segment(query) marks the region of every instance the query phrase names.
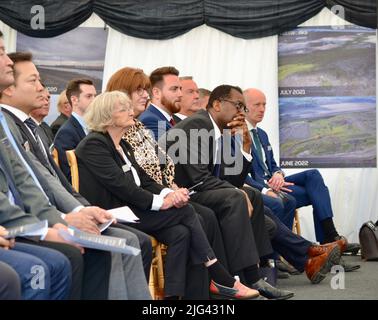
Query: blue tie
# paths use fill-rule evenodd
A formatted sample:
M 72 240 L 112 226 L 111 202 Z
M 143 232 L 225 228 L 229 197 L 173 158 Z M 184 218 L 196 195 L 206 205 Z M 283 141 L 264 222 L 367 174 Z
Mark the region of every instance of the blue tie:
M 255 146 L 255 148 L 257 152 L 257 154 L 260 160 L 263 161 L 262 148 L 262 147 L 258 134 L 257 129 L 252 129 L 253 138 Z
M 7 137 L 13 148 L 16 152 L 19 157 L 36 184 L 40 189 L 47 199 L 47 197 L 35 174 L 31 168 L 22 155 L 14 138 L 10 130 L 2 111 L 0 111 L 0 123 L 3 129 L 5 134 Z
M 14 203 L 18 206 L 23 210 L 25 210 L 23 203 L 23 202 L 16 186 L 16 184 L 13 178 L 9 173 L 6 168 L 3 158 L 3 157 L 0 153 L 0 171 L 2 171 L 7 181 L 7 182 L 9 189 L 10 192 L 14 200 Z

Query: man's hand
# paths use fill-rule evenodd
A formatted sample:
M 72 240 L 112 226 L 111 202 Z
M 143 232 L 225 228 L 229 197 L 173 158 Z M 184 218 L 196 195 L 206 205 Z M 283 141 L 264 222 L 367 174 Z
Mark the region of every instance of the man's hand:
M 113 219 L 113 216 L 107 211 L 99 207 L 95 206 L 88 206 L 90 207 L 85 207 L 80 210 L 79 213 L 82 213 L 90 217 L 94 218 L 95 222 L 95 223 L 100 224 L 104 223 L 110 220 L 111 219 Z
M 269 187 L 275 191 L 280 191 L 283 186 L 285 182 L 284 178 L 282 174 L 278 172 L 275 172 L 272 177 L 268 182 Z
M 84 248 L 74 243 L 69 242 L 64 239 L 59 235 L 58 230 L 62 229 L 66 230 L 68 229 L 65 225 L 58 223 L 53 226 L 53 228 L 48 228 L 48 232 L 44 240 L 54 242 L 65 243 L 74 246 L 80 250 L 81 254 L 84 254 Z
M 73 226 L 83 231 L 90 233 L 96 234 L 100 234 L 100 231 L 97 225 L 95 218 L 87 214 L 86 214 L 80 210 L 79 212 L 66 214 L 65 219 L 68 224 Z
M 8 234 L 8 232 L 4 227 L 0 226 L 0 248 L 7 250 L 14 247 L 14 243 L 15 243 L 14 239 L 6 240 L 8 239 L 2 238 Z
M 245 120 L 245 116 L 242 112 L 238 112 L 231 122 L 227 124 L 230 129 L 231 129 L 231 134 L 234 135 L 238 132 L 242 135 L 243 143 L 243 151 L 250 154 L 251 150 L 252 140 Z

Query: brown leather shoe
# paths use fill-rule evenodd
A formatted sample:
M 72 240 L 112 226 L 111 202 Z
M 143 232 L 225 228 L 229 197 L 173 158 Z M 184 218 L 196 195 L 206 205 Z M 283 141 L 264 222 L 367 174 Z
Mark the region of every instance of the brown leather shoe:
M 337 243 L 327 244 L 329 245 L 319 246 L 313 246 L 309 248 L 309 258 L 306 262 L 305 267 L 305 271 L 307 276 L 311 282 L 315 284 L 321 282 L 325 278 L 327 274 L 330 270 L 332 266 L 338 264 L 341 256 L 340 249 Z M 320 249 L 325 252 L 320 253 Z M 315 255 L 310 254 L 316 254 L 319 253 L 321 254 Z M 316 248 L 320 246 L 322 248 Z M 313 251 L 310 250 L 313 249 Z
M 347 240 L 343 237 L 338 240 L 330 243 L 328 243 L 321 245 L 312 245 L 308 250 L 308 256 L 311 257 L 315 257 L 319 255 L 323 254 L 328 251 L 330 246 L 333 246 L 338 245 L 339 249 L 340 249 L 340 253 L 342 253 L 345 251 L 347 244 Z

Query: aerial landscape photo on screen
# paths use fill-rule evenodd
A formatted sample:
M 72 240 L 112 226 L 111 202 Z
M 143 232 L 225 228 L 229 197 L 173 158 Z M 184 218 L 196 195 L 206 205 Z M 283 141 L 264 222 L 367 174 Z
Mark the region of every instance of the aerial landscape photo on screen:
M 317 167 L 321 168 L 344 167 L 376 167 L 376 77 L 375 66 L 376 30 L 353 26 L 343 26 L 338 28 L 324 27 L 298 28 L 280 35 L 279 40 L 279 103 L 280 125 L 280 164 L 284 167 Z

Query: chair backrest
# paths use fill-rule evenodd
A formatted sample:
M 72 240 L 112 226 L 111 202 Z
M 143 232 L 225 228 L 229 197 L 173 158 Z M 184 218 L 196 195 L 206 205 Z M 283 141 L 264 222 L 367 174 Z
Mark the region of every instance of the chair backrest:
M 67 150 L 66 153 L 68 163 L 70 168 L 71 176 L 71 183 L 76 192 L 79 192 L 79 177 L 78 166 L 76 157 L 75 152 L 75 150 Z
M 54 147 L 52 150 L 51 154 L 53 158 L 53 159 L 58 167 L 59 167 L 59 161 L 58 150 Z

